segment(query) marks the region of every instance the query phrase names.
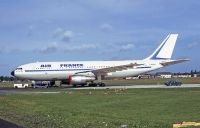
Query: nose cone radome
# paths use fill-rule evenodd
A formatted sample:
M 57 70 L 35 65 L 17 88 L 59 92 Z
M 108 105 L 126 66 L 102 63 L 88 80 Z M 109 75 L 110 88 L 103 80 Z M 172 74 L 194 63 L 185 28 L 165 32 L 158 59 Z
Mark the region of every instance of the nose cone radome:
M 15 72 L 13 70 L 11 73 L 12 76 L 15 76 Z

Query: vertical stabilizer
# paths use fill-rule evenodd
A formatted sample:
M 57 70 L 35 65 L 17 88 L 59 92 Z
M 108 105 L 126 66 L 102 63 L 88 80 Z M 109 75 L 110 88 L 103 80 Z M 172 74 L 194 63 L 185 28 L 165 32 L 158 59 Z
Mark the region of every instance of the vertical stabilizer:
M 169 34 L 165 39 L 153 53 L 154 54 L 151 54 L 148 58 L 147 56 L 146 60 L 151 59 L 171 59 L 171 58 L 175 45 L 178 35 L 179 34 Z

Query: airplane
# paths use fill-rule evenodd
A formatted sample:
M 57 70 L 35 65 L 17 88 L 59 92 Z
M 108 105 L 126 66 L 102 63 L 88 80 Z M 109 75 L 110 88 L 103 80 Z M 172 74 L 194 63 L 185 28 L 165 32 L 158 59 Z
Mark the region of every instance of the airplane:
M 122 77 L 122 78 L 134 76 L 152 71 L 171 65 L 183 62 L 189 59 L 182 59 L 172 60 L 171 57 L 177 40 L 178 34 L 169 34 L 164 40 L 152 54 L 146 58 L 141 60 L 132 60 L 110 61 L 72 61 L 50 62 L 38 62 L 21 65 L 11 72 L 11 75 L 23 80 L 46 81 L 51 81 L 53 85 L 53 83 L 58 80 L 73 86 L 81 85 L 83 86 L 87 85 L 92 86 L 105 86 L 105 83 L 101 82 L 101 77 L 110 78 Z M 95 82 L 96 79 L 99 82 Z

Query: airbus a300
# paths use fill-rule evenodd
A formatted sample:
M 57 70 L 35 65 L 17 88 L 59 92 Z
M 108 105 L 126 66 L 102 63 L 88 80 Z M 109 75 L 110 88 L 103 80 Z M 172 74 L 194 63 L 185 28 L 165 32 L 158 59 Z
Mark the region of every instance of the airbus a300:
M 110 61 L 73 61 L 51 62 L 38 62 L 21 65 L 11 72 L 11 76 L 12 75 L 20 79 L 26 80 L 43 81 L 50 81 L 53 83 L 58 80 L 59 81 L 66 82 L 70 85 L 75 85 L 73 86 L 80 85 L 101 86 L 105 86 L 105 84 L 101 82 L 100 83 L 102 75 L 107 78 L 122 77 L 127 77 L 134 76 L 155 70 L 171 65 L 183 62 L 189 59 L 181 59 L 175 60 L 171 59 L 172 54 L 175 46 L 178 34 L 169 34 L 165 39 L 152 54 L 148 57 L 144 59 L 140 60 L 132 60 Z M 99 82 L 95 82 L 96 79 Z

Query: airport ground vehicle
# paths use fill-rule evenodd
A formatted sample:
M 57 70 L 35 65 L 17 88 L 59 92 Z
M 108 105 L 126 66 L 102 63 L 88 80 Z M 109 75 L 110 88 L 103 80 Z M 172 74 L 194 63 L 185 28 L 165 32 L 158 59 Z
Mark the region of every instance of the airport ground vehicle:
M 175 80 L 170 80 L 164 83 L 166 86 L 181 86 L 182 84 L 182 82 Z
M 51 81 L 32 81 L 32 88 L 49 88 L 51 86 L 55 84 L 56 83 L 51 83 Z
M 28 88 L 28 84 L 26 83 L 24 84 L 14 84 L 14 88 Z

